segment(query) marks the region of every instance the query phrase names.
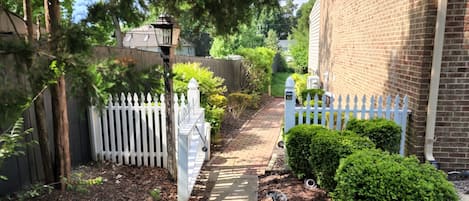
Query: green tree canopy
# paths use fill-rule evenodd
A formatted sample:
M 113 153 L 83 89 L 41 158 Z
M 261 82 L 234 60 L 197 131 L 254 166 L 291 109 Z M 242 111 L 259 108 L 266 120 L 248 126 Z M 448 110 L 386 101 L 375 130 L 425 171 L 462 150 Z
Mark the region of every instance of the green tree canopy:
M 310 0 L 306 3 L 302 4 L 300 8 L 297 12 L 297 26 L 293 30 L 292 39 L 296 40 L 296 43 L 291 46 L 291 53 L 294 59 L 295 68 L 297 72 L 305 72 L 307 68 L 308 58 L 309 31 L 309 15 L 313 6 L 314 6 L 315 0 Z
M 235 52 L 242 48 L 252 48 L 259 47 L 264 45 L 264 38 L 262 34 L 258 33 L 256 27 L 253 25 L 249 26 L 245 25 L 241 25 L 239 28 L 239 32 L 237 33 L 226 36 L 219 36 L 215 37 L 214 41 L 210 50 L 210 55 L 217 58 L 222 58 L 228 55 L 237 53 Z

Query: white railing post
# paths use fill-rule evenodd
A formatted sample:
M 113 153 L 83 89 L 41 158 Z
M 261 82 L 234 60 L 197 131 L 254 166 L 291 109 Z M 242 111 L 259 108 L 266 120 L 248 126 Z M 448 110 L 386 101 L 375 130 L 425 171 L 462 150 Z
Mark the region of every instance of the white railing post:
M 295 92 L 294 88 L 295 84 L 294 80 L 290 77 L 288 77 L 285 84 L 285 97 L 284 95 L 285 103 L 285 113 L 284 111 L 285 118 L 285 122 L 284 133 L 287 133 L 291 128 L 295 126 L 295 111 L 296 99 Z
M 178 164 L 177 173 L 177 187 L 178 201 L 185 201 L 189 200 L 189 195 L 190 197 L 188 186 L 188 156 L 189 146 L 188 148 L 190 133 L 185 129 L 181 129 L 178 138 L 177 147 L 178 145 L 177 160 L 177 166 Z
M 210 137 L 211 127 L 210 123 L 206 122 L 204 122 L 205 126 L 204 125 L 205 133 L 204 131 L 205 139 L 205 143 L 206 141 L 205 147 L 206 145 L 207 150 L 205 154 L 205 161 L 209 161 L 210 159 L 210 144 L 211 142 Z
M 98 160 L 98 156 L 99 154 L 101 161 L 102 159 L 101 155 L 102 157 L 101 149 L 102 151 L 101 128 L 101 117 L 99 113 L 96 108 L 96 107 L 92 106 L 90 107 L 89 108 L 89 122 L 91 133 L 90 131 L 91 150 L 92 158 L 95 162 L 96 161 Z
M 402 131 L 401 132 L 400 151 L 399 150 L 400 155 L 404 156 L 405 154 L 406 135 L 407 118 L 408 112 L 408 98 L 406 95 L 403 100 L 403 106 L 401 116 L 401 127 Z
M 198 88 L 199 86 L 197 82 L 194 78 L 191 78 L 188 85 L 188 91 L 187 98 L 189 107 L 192 112 L 200 108 L 200 92 Z

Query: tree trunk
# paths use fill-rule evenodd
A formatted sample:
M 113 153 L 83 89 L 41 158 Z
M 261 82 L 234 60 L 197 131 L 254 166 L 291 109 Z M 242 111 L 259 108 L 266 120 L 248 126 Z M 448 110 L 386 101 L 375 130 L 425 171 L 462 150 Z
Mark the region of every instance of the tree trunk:
M 23 0 L 23 1 L 24 19 L 26 23 L 26 29 L 28 34 L 27 37 L 27 41 L 30 43 L 34 42 L 33 41 L 33 30 L 32 13 L 32 9 L 31 0 Z
M 54 108 L 53 106 L 54 132 L 54 136 L 56 155 L 56 168 L 59 174 L 57 179 L 60 179 L 61 190 L 66 190 L 66 183 L 63 179 L 70 180 L 71 164 L 69 142 L 69 131 L 68 116 L 66 96 L 65 76 L 62 74 L 59 78 L 57 84 L 53 84 L 51 91 L 53 101 Z
M 69 145 L 69 133 L 68 116 L 66 94 L 66 88 L 64 70 L 61 69 L 62 72 L 58 79 L 57 83 L 51 86 L 51 90 L 53 107 L 54 133 L 54 139 L 56 154 L 55 168 L 56 167 L 55 173 L 59 175 L 55 178 L 60 180 L 60 186 L 62 190 L 66 190 L 66 183 L 64 179 L 70 180 L 71 163 Z M 57 45 L 58 41 L 55 41 L 58 37 L 60 29 L 60 5 L 59 0 L 44 0 L 46 17 L 46 28 L 49 32 L 49 47 L 51 52 L 55 55 L 57 55 L 58 49 Z M 60 57 L 57 62 L 60 66 Z
M 112 19 L 114 27 L 115 27 L 115 31 L 116 43 L 117 47 L 122 48 L 123 46 L 123 39 L 122 32 L 120 26 L 119 21 L 116 15 L 112 15 Z
M 46 184 L 54 182 L 54 178 L 52 166 L 51 154 L 49 146 L 48 135 L 46 124 L 46 114 L 44 106 L 43 92 L 40 92 L 34 102 L 35 115 L 36 119 L 37 130 L 41 155 L 43 168 L 45 179 Z M 24 18 L 26 22 L 27 36 L 27 40 L 31 46 L 35 47 L 35 43 L 33 35 L 32 8 L 31 0 L 23 0 Z M 37 84 L 33 78 L 30 78 L 29 80 L 31 87 L 35 93 L 42 90 L 42 86 L 36 87 Z M 27 59 L 27 67 L 30 71 L 33 67 L 33 57 Z
M 44 106 L 44 102 L 43 93 L 41 92 L 38 96 L 34 102 L 36 122 L 40 148 L 45 178 L 46 185 L 47 184 L 54 182 L 54 177 L 52 165 L 51 152 L 49 146 L 48 132 L 46 125 L 46 114 Z

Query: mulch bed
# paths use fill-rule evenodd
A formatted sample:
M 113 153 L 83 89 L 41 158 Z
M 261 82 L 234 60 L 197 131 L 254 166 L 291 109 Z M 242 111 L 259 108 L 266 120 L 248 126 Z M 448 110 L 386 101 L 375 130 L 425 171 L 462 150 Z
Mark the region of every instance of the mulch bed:
M 283 193 L 288 199 L 288 201 L 326 201 L 330 200 L 326 194 L 326 192 L 322 190 L 317 188 L 311 189 L 306 188 L 302 180 L 299 180 L 293 175 L 289 172 L 278 172 L 280 173 L 271 172 L 259 177 L 258 201 L 272 201 L 271 197 L 267 196 L 268 192 L 277 192 L 277 194 Z
M 270 192 L 277 192 L 277 194 L 282 193 L 287 197 L 288 201 L 329 201 L 330 199 L 327 195 L 325 191 L 318 188 L 309 188 L 304 185 L 304 181 L 299 179 L 293 175 L 289 169 L 288 165 L 286 164 L 285 151 L 282 147 L 276 146 L 273 151 L 272 159 L 264 175 L 259 176 L 258 201 L 271 201 L 272 199 L 267 194 Z
M 49 194 L 45 194 L 32 200 L 42 200 L 46 201 L 61 200 L 136 200 L 146 200 L 151 201 L 150 191 L 156 188 L 160 189 L 161 200 L 177 200 L 177 190 L 176 183 L 172 181 L 168 172 L 166 169 L 153 167 L 142 167 L 119 165 L 108 163 L 92 163 L 86 166 L 81 166 L 72 173 L 76 176 L 81 174 L 80 180 L 93 179 L 101 176 L 103 180 L 102 184 L 96 184 L 90 185 L 85 188 L 86 192 L 77 188 L 72 186 L 71 190 L 64 191 L 54 190 Z

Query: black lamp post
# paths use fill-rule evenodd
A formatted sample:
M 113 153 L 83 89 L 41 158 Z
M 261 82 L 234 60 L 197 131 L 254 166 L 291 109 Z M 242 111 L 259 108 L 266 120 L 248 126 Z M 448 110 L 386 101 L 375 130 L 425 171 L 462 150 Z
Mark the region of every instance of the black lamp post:
M 161 56 L 163 60 L 164 70 L 165 103 L 166 109 L 166 124 L 167 134 L 168 168 L 170 172 L 174 179 L 177 179 L 177 167 L 176 154 L 175 129 L 173 119 L 174 107 L 173 100 L 173 96 L 172 73 L 171 62 L 173 59 L 174 52 L 174 48 L 177 44 L 180 30 L 176 23 L 171 16 L 167 15 L 160 15 L 157 20 L 156 24 L 152 24 L 156 29 L 156 38 L 158 45 L 161 50 Z

